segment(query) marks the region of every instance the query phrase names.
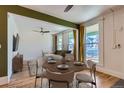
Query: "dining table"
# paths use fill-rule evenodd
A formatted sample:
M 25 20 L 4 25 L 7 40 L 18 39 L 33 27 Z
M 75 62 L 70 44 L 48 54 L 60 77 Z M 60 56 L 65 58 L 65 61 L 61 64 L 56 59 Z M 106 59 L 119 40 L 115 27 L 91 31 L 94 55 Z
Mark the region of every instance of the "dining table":
M 86 69 L 86 65 L 82 62 L 80 62 L 72 61 L 74 62 L 70 61 L 63 62 L 61 61 L 55 61 L 54 59 L 53 63 L 51 60 L 51 62 L 47 61 L 43 63 L 43 68 L 48 69 L 53 72 L 66 73 L 71 71 L 78 72 L 83 70 Z M 65 68 L 60 68 L 60 67 L 64 67 Z

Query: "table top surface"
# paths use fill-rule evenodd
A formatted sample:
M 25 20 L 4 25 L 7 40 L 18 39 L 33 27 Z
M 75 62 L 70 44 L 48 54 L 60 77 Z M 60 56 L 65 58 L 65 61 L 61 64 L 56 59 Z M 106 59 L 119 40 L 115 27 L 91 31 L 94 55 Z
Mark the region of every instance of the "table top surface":
M 43 67 L 48 69 L 53 72 L 57 72 L 64 73 L 71 71 L 78 72 L 83 70 L 86 69 L 86 65 L 85 64 L 79 65 L 75 65 L 74 62 L 65 62 L 64 66 L 65 64 L 69 66 L 67 69 L 60 69 L 59 70 L 58 65 L 64 64 L 61 62 L 57 61 L 53 63 L 47 62 L 46 61 L 43 65 Z

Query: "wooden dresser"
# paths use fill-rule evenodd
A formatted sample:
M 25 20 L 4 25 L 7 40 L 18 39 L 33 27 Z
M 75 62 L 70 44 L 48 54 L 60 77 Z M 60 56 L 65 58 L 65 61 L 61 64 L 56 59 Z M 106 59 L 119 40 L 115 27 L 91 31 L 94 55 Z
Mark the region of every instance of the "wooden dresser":
M 23 65 L 23 55 L 19 54 L 17 54 L 13 59 L 12 67 L 13 69 L 13 73 L 14 73 L 22 71 Z

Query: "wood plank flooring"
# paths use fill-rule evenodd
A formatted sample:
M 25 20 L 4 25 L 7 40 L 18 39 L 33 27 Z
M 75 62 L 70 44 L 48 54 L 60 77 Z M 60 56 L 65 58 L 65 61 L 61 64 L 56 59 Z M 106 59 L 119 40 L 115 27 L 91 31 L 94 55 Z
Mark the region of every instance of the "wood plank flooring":
M 0 86 L 2 88 L 33 88 L 34 86 L 35 77 L 30 77 L 28 71 L 27 67 L 28 66 L 24 65 L 23 71 L 15 74 L 13 75 L 11 80 L 9 84 L 4 85 Z M 112 86 L 113 84 L 119 80 L 119 78 L 106 74 L 99 72 L 96 73 L 97 87 L 100 88 L 108 88 Z M 40 79 L 38 79 L 37 87 L 41 87 L 40 84 Z M 41 86 L 45 87 L 48 85 L 44 85 L 48 83 L 43 83 L 43 85 Z M 47 79 L 43 79 L 43 82 L 47 82 Z

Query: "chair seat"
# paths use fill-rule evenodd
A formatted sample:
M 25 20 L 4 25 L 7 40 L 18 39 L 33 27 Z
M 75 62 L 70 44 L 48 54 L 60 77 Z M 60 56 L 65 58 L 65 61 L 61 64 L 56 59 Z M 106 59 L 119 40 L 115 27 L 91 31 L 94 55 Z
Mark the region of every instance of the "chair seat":
M 92 88 L 91 85 L 84 83 L 80 83 L 79 86 L 79 88 Z
M 81 82 L 93 82 L 93 79 L 91 78 L 92 77 L 86 74 L 85 74 L 80 73 L 76 75 L 76 79 Z

